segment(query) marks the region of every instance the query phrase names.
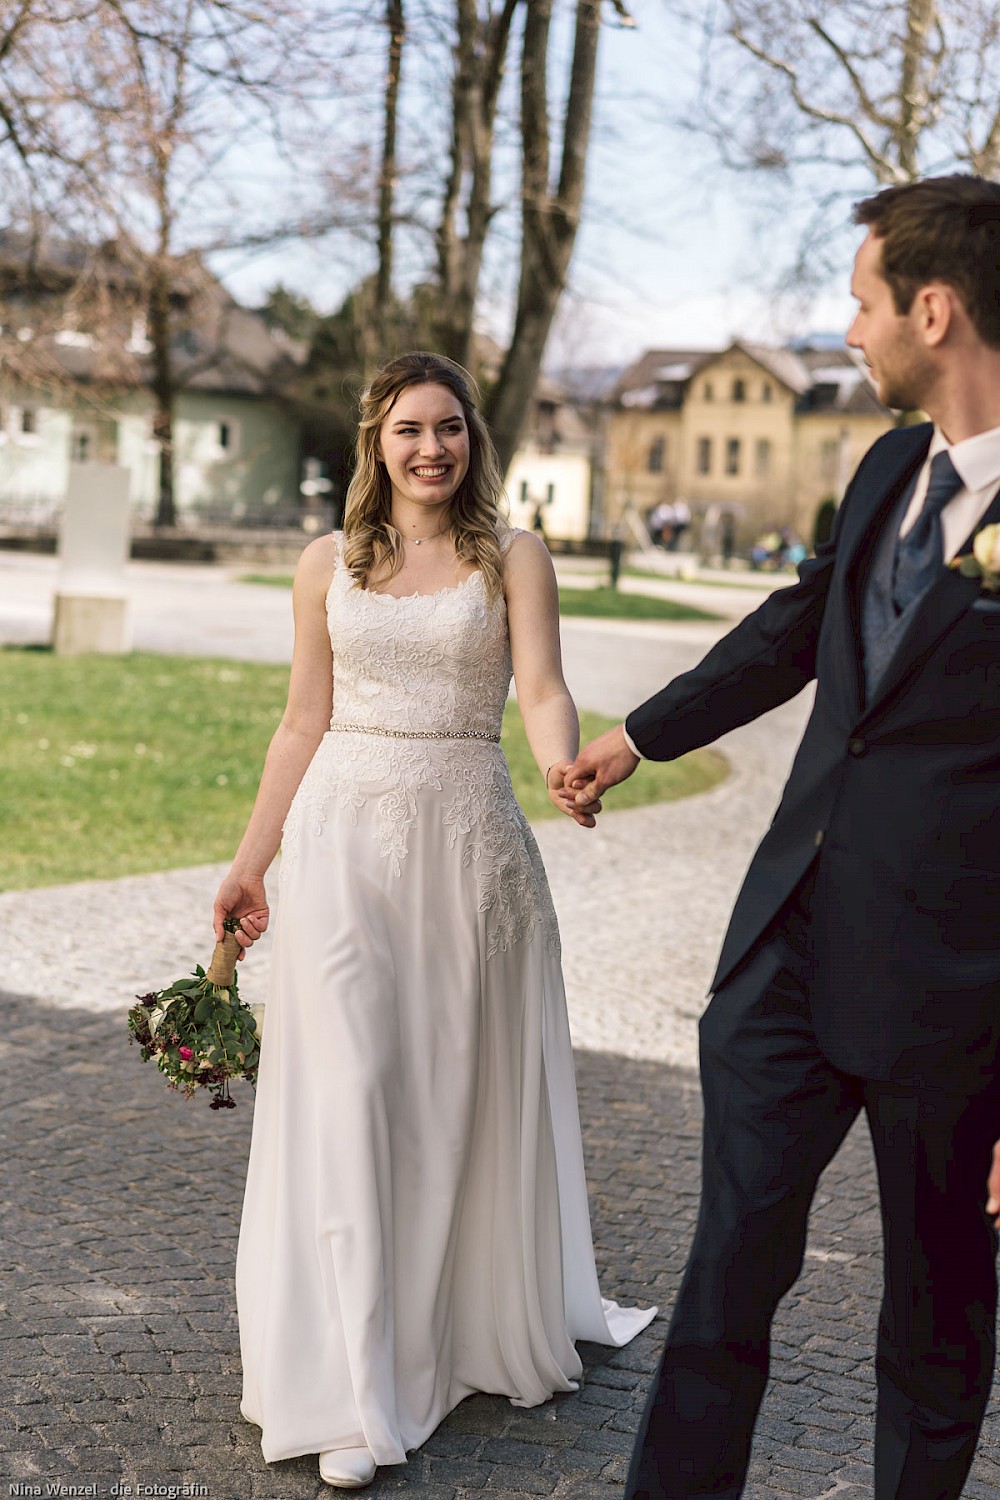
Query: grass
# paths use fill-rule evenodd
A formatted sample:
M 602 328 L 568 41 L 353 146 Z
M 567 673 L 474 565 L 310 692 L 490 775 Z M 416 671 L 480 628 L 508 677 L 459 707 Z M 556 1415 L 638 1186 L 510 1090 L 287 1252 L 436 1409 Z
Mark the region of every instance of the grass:
M 674 600 L 628 592 L 622 592 L 603 586 L 579 589 L 559 588 L 560 613 L 565 616 L 578 616 L 645 621 L 669 621 L 690 620 L 713 621 L 722 618 L 717 615 Z
M 288 668 L 229 661 L 136 654 L 124 657 L 56 657 L 46 650 L 0 649 L 0 890 L 144 873 L 225 859 L 233 854 L 251 808 L 266 746 L 283 709 Z M 677 798 L 709 788 L 727 774 L 724 760 L 704 750 L 676 762 L 645 766 L 613 796 L 615 808 Z M 545 797 L 515 705 L 509 705 L 503 740 L 518 797 L 528 817 L 558 816 Z M 584 713 L 582 735 L 590 739 L 615 721 Z
M 722 617 L 673 600 L 633 593 L 619 592 L 608 587 L 559 588 L 560 613 L 567 616 L 666 621 L 693 620 L 714 621 Z M 240 577 L 239 582 L 290 587 L 293 581 L 292 576 L 285 574 L 247 574 Z

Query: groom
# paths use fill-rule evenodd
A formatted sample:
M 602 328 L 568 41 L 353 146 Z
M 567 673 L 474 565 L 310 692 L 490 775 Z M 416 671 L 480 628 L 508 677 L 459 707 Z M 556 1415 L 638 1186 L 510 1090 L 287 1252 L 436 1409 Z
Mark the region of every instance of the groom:
M 874 444 L 851 481 L 829 543 L 703 659 L 583 750 L 570 772 L 581 808 L 632 773 L 641 758 L 671 760 L 766 712 L 817 679 L 816 702 L 775 817 L 753 860 L 731 918 L 701 1029 L 704 1136 L 702 1202 L 696 1234 L 629 1474 L 627 1500 L 735 1499 L 743 1490 L 756 1415 L 767 1382 L 771 1316 L 800 1271 L 814 1186 L 861 1109 L 866 1113 L 876 1156 L 884 1226 L 885 1290 L 877 1334 L 876 1500 L 949 1500 L 960 1495 L 973 1457 L 994 1369 L 997 1221 L 1000 1210 L 1000 591 L 1000 545 L 977 577 L 970 557 L 976 533 L 1000 522 L 1000 185 L 957 174 L 888 189 L 858 205 L 855 220 L 869 230 L 857 253 L 851 290 L 859 305 L 847 342 L 862 351 L 886 406 L 927 412 L 931 422 L 892 431 Z

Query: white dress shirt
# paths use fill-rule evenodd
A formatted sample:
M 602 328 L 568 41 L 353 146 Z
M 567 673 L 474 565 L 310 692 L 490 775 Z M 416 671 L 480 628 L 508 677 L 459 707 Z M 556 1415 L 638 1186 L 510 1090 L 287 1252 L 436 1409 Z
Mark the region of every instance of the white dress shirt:
M 991 429 L 950 446 L 940 429 L 935 426 L 927 457 L 918 475 L 914 493 L 901 525 L 900 536 L 904 536 L 915 523 L 926 498 L 931 460 L 941 451 L 947 451 L 963 485 L 942 509 L 941 519 L 944 562 L 951 562 L 987 511 L 1000 486 L 1000 427 Z M 645 758 L 623 727 L 624 738 L 631 751 L 641 759 Z
M 944 562 L 951 562 L 986 512 L 1000 486 L 1000 428 L 991 429 L 951 446 L 939 429 L 935 427 L 926 460 L 918 476 L 914 493 L 900 528 L 900 536 L 905 535 L 915 523 L 925 500 L 931 460 L 941 451 L 947 451 L 963 485 L 942 509 L 941 518 Z

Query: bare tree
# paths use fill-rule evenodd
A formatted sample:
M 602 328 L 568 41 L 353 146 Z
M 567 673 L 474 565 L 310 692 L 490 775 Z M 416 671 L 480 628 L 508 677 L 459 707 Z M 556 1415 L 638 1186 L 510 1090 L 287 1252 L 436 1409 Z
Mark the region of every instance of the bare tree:
M 401 106 L 399 59 L 402 42 L 402 0 L 387 0 L 379 21 L 388 39 L 388 61 L 382 86 L 383 150 L 375 212 L 376 273 L 353 291 L 337 319 L 339 327 L 350 321 L 359 364 L 372 363 L 372 334 L 381 358 L 405 341 L 426 335 L 433 346 L 467 366 L 474 363 L 474 333 L 481 304 L 483 265 L 499 221 L 519 226 L 517 307 L 511 344 L 487 404 L 504 462 L 513 456 L 538 377 L 552 320 L 565 284 L 582 208 L 601 19 L 601 0 L 410 0 L 405 46 L 431 67 L 412 85 L 405 166 L 397 151 L 397 123 Z M 433 235 L 434 259 L 431 274 L 414 276 L 393 296 L 391 281 L 400 230 L 408 232 L 411 268 L 421 235 Z M 444 117 L 436 117 L 426 78 L 440 78 L 445 65 L 451 82 Z M 436 219 L 431 223 L 425 210 L 414 214 L 393 188 L 406 178 L 410 197 L 438 203 Z M 505 112 L 503 82 L 513 53 L 518 85 L 509 102 L 520 101 L 516 118 Z M 554 19 L 560 10 L 571 24 L 572 40 L 568 53 Z M 447 168 L 442 178 L 436 167 L 441 145 L 436 128 L 445 136 Z M 565 67 L 569 78 L 553 101 L 549 84 Z M 503 193 L 495 194 L 498 157 L 503 155 Z M 613 10 L 628 24 L 623 0 L 613 0 Z
M 497 106 L 504 74 L 513 18 L 520 0 L 501 0 L 482 11 L 475 0 L 455 0 L 455 59 L 451 92 L 451 134 L 449 168 L 445 180 L 436 235 L 438 308 L 435 331 L 440 350 L 464 365 L 470 364 L 473 324 L 486 240 L 496 208 L 491 199 Z
M 20 0 L 0 24 L 0 162 L 19 166 L 31 200 L 20 216 L 46 232 L 82 230 L 83 239 L 113 241 L 120 279 L 145 315 L 148 359 L 138 340 L 130 367 L 122 340 L 117 377 L 125 382 L 147 381 L 153 394 L 153 436 L 161 454 L 156 524 L 175 524 L 173 411 L 180 382 L 177 349 L 185 308 L 206 306 L 198 296 L 213 284 L 201 266 L 205 253 L 239 243 L 258 245 L 329 229 L 330 214 L 289 217 L 282 202 L 250 204 L 226 194 L 225 170 L 232 153 L 268 139 L 280 154 L 287 124 L 329 94 L 348 49 L 343 45 L 357 17 L 331 11 L 321 0 L 272 0 L 266 9 L 247 0 Z M 197 362 L 186 361 L 185 379 L 200 372 Z
M 414 337 L 470 364 L 475 320 L 482 306 L 484 261 L 502 262 L 515 228 L 521 237 L 513 338 L 490 401 L 502 455 L 511 458 L 531 399 L 555 309 L 563 291 L 582 209 L 602 0 L 337 0 L 274 0 L 266 9 L 252 0 L 12 0 L 0 21 L 0 162 L 48 163 L 38 179 L 50 194 L 62 182 L 64 207 L 86 219 L 93 240 L 111 240 L 142 300 L 150 349 L 139 373 L 153 392 L 153 433 L 160 452 L 158 524 L 175 521 L 173 420 L 181 372 L 175 352 L 182 314 L 206 253 L 235 245 L 249 248 L 346 229 L 360 238 L 368 265 L 338 316 L 335 345 L 351 348 L 361 371 Z M 262 138 L 266 131 L 285 162 L 290 186 L 317 181 L 316 162 L 326 151 L 331 202 L 310 201 L 306 212 L 278 212 L 259 191 L 222 204 L 218 187 L 234 141 Z M 357 35 L 362 59 L 351 84 L 361 109 L 332 109 L 329 84 L 343 39 Z M 620 13 L 624 0 L 604 0 Z M 512 88 L 503 84 L 509 58 Z
M 704 103 L 725 158 L 734 166 L 778 172 L 818 164 L 845 172 L 859 167 L 879 184 L 903 183 L 927 172 L 962 166 L 987 177 L 1000 169 L 1000 12 L 993 0 L 964 0 L 960 8 L 929 0 L 835 0 L 726 0 L 711 25 Z M 748 56 L 759 66 L 746 67 Z
M 582 210 L 601 18 L 600 0 L 577 0 L 571 69 L 558 154 L 558 174 L 553 182 L 551 166 L 553 123 L 549 99 L 548 78 L 553 0 L 528 0 L 521 60 L 521 120 L 522 168 L 520 276 L 513 336 L 487 410 L 504 467 L 513 459 L 540 369 L 554 314 L 564 287 Z
M 384 123 L 382 161 L 379 185 L 378 216 L 378 268 L 376 282 L 376 307 L 380 310 L 388 305 L 392 292 L 393 223 L 394 191 L 397 167 L 396 150 L 398 110 L 405 31 L 404 0 L 386 0 L 385 22 L 388 38 L 388 49 L 384 98 Z

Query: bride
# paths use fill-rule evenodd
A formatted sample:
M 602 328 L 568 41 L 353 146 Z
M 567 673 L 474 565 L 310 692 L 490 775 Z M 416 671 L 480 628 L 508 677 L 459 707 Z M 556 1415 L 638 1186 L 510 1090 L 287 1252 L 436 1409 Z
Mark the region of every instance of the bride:
M 244 951 L 268 926 L 263 877 L 281 842 L 280 905 L 236 1272 L 246 1418 L 259 1425 L 267 1462 L 318 1452 L 321 1478 L 342 1489 L 368 1485 L 378 1465 L 400 1464 L 469 1393 L 493 1392 L 527 1407 L 574 1388 L 582 1367 L 574 1340 L 623 1345 L 655 1315 L 602 1301 L 596 1279 L 556 920 L 536 843 L 515 798 L 498 738 L 512 671 L 530 747 L 556 807 L 587 827 L 562 779 L 578 748 L 578 719 L 561 674 L 556 580 L 541 539 L 509 528 L 501 517 L 502 475 L 467 372 L 444 358 L 417 352 L 386 364 L 365 394 L 343 530 L 304 549 L 293 591 L 296 636 L 287 707 L 271 743 L 250 824 L 215 901 L 216 930 L 232 914 Z

